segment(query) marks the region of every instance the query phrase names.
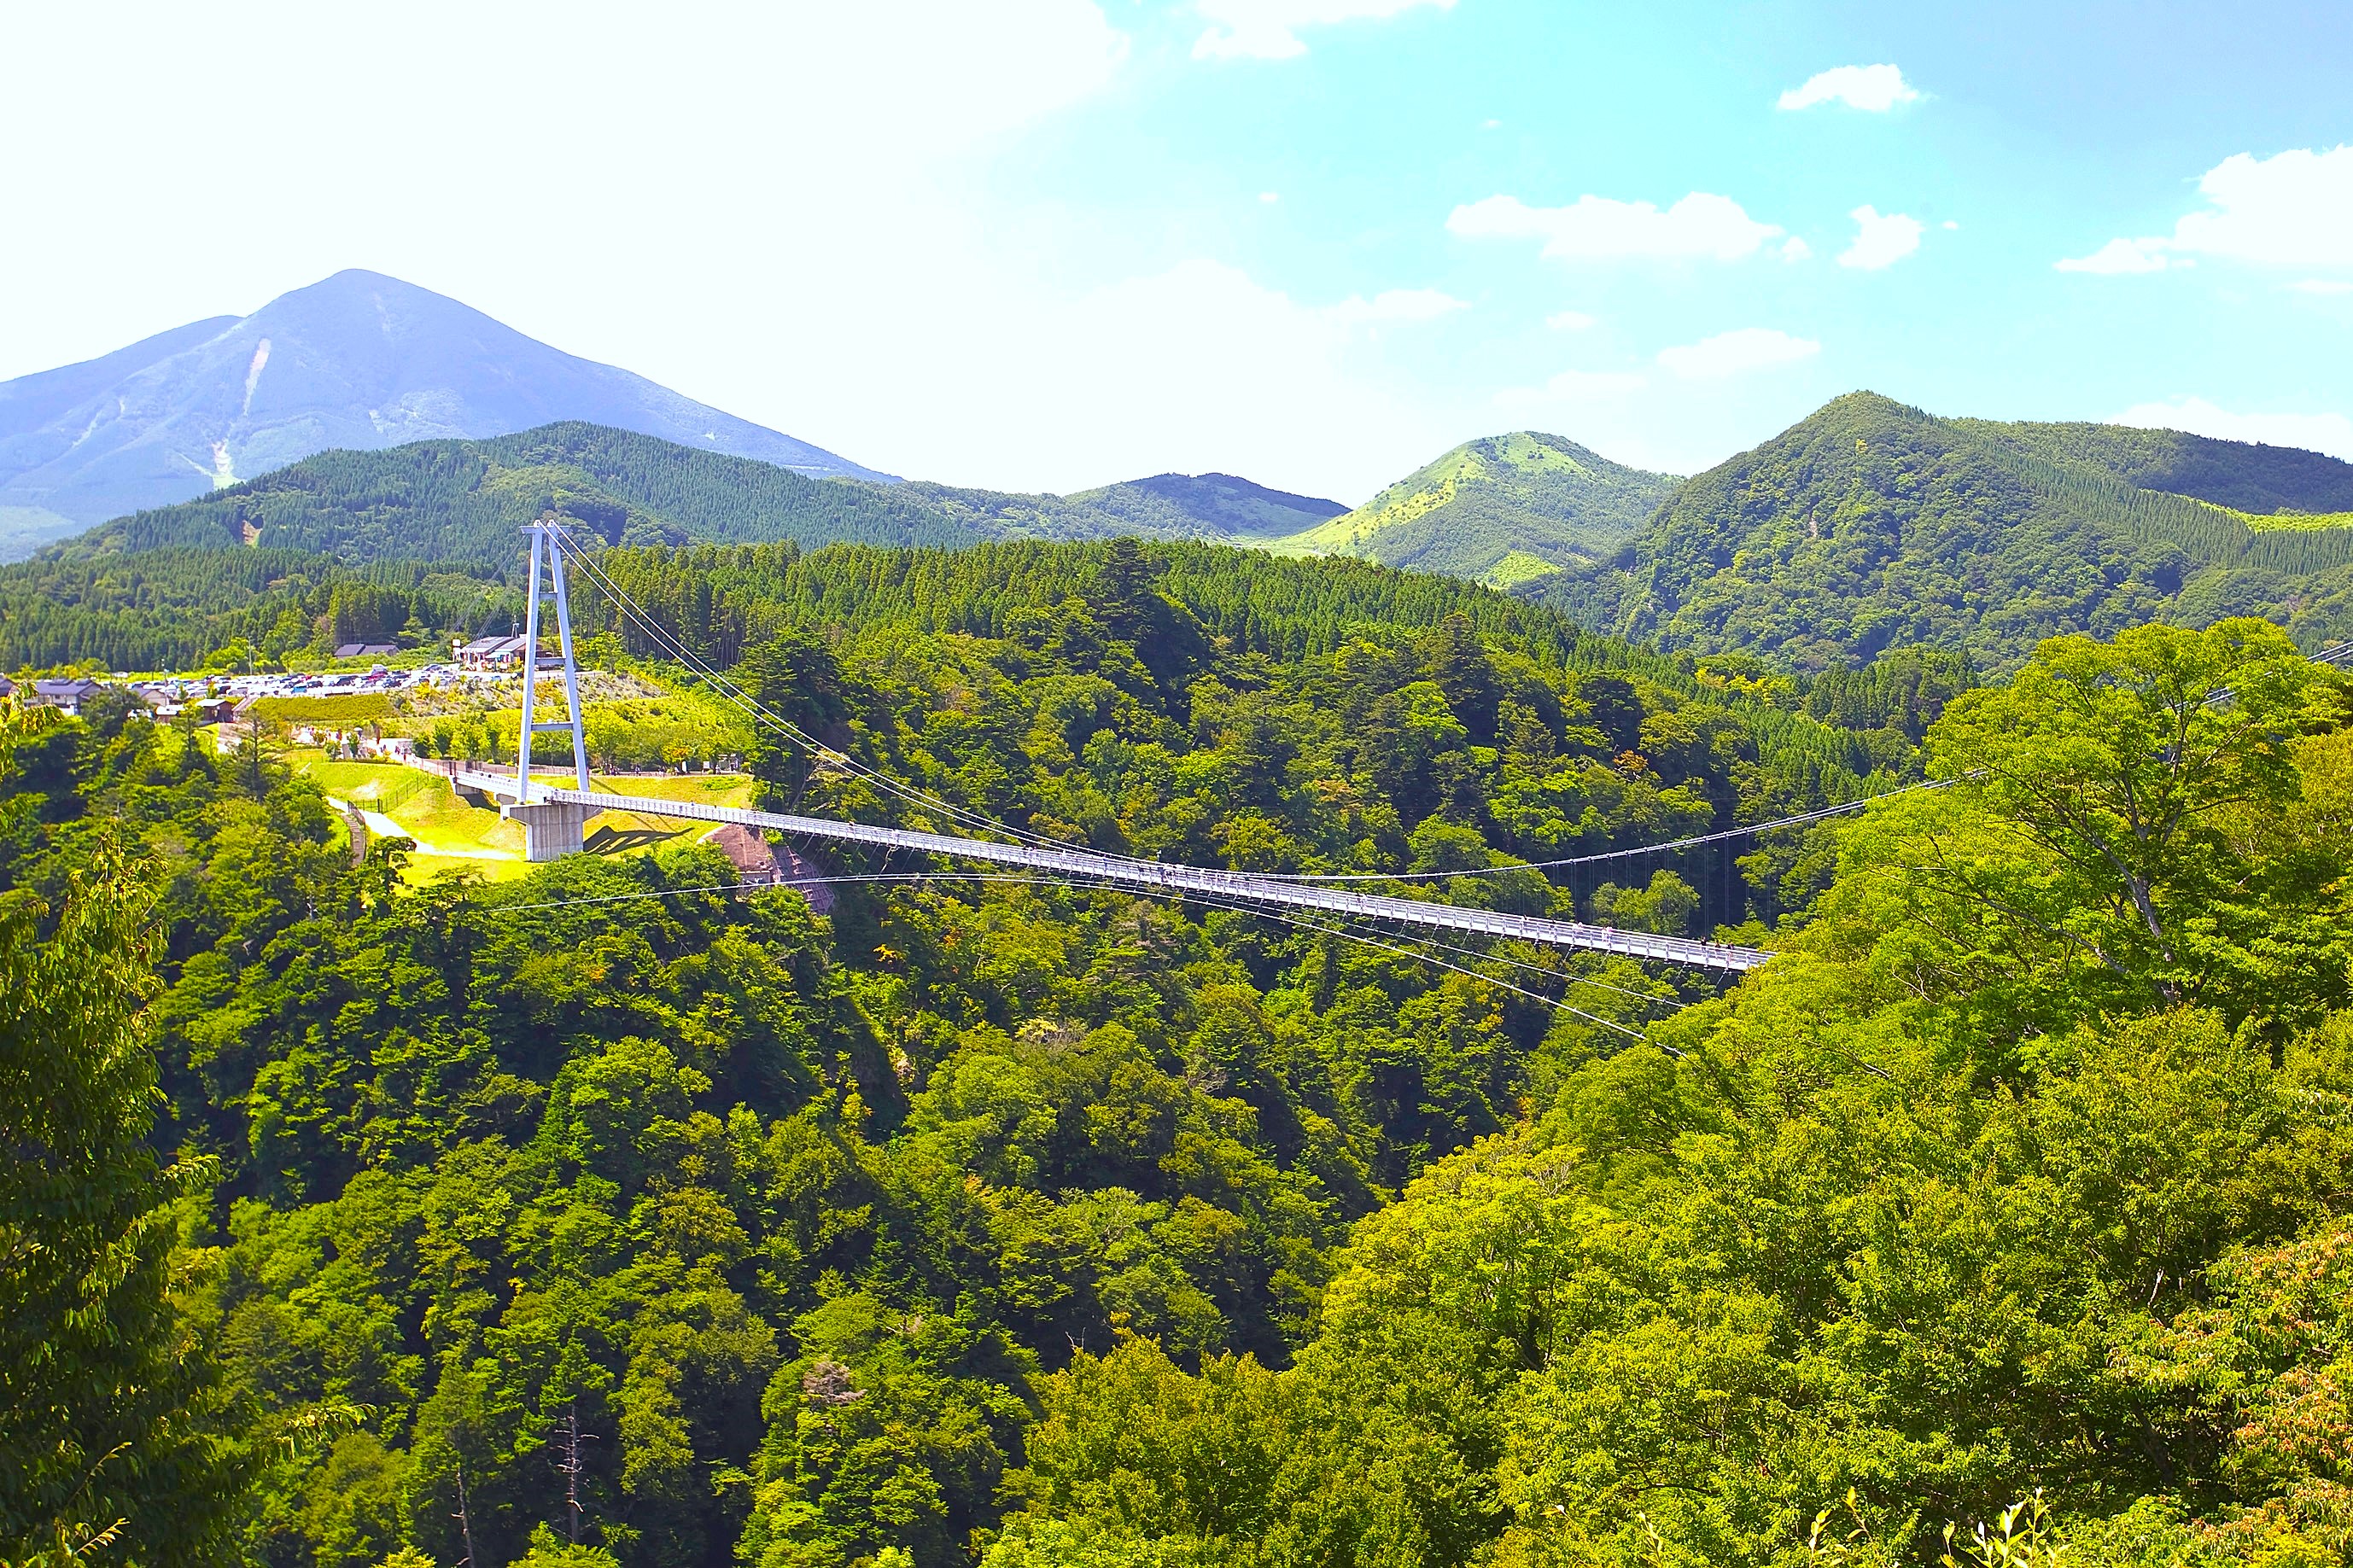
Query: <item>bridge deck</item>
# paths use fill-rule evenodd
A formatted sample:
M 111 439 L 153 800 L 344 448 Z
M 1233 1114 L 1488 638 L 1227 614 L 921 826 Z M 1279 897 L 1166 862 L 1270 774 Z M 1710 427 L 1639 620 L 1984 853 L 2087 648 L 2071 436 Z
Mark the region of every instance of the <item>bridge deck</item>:
M 1191 894 L 1223 901 L 1316 911 L 1401 925 L 1504 938 L 1736 973 L 1757 968 L 1772 955 L 1760 950 L 1303 884 L 1245 874 L 1141 861 L 1078 849 L 1015 845 L 755 810 L 551 787 L 533 780 L 530 803 L 575 805 L 681 819 L 732 823 L 820 838 L 1028 868 L 1120 887 Z M 513 803 L 518 790 L 514 774 L 466 772 L 452 775 L 457 785 Z

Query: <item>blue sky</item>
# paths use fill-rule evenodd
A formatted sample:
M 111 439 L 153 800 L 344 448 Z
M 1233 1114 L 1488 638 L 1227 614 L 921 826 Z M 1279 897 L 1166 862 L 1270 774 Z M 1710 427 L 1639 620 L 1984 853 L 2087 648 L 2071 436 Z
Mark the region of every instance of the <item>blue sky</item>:
M 1840 392 L 1867 386 L 1945 414 L 2159 422 L 2353 453 L 2353 31 L 2345 5 L 1588 5 L 1519 0 L 881 0 L 846 6 L 232 8 L 194 18 L 158 6 L 133 27 L 26 13 L 0 23 L 0 48 L 37 68 L 0 107 L 15 238 L 0 248 L 0 377 L 85 356 L 194 316 L 241 310 L 346 265 L 369 266 L 452 294 L 534 334 L 887 468 L 967 483 L 1060 490 L 1161 469 L 1223 469 L 1355 501 L 1463 437 L 1514 427 L 1553 429 L 1626 461 L 1689 472 L 1759 441 Z

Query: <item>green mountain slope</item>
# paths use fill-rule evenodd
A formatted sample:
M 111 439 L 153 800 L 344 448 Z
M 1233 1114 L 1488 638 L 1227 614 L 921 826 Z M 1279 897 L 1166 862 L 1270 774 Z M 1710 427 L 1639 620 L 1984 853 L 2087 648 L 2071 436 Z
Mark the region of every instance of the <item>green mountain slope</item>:
M 1923 645 L 1967 652 L 1986 669 L 2013 668 L 2044 637 L 2162 620 L 2201 626 L 2232 614 L 2264 615 L 2312 643 L 2353 626 L 2353 523 L 2323 514 L 2353 496 L 2353 467 L 2311 454 L 2156 432 L 1938 418 L 1878 395 L 1861 392 L 1834 401 L 1771 441 L 1683 484 L 1612 560 L 1573 569 L 1533 590 L 1587 626 L 1699 652 L 1750 650 L 1809 670 L 1857 662 L 1891 645 Z
M 1168 473 L 1073 494 L 1069 500 L 1133 524 L 1135 531 L 1174 536 L 1188 531 L 1240 540 L 1282 536 L 1314 527 L 1349 510 L 1343 503 L 1272 489 L 1236 476 L 1216 473 L 1194 476 Z
M 1978 436 L 2049 461 L 2084 463 L 2101 468 L 2137 488 L 2190 497 L 2255 515 L 2353 513 L 2353 465 L 2313 451 L 2218 439 L 2177 431 L 2083 423 L 2009 423 L 1966 419 L 1950 422 Z
M 707 452 L 627 431 L 573 421 L 487 440 L 431 440 L 384 450 L 326 452 L 200 500 L 119 518 L 70 542 L 64 552 L 74 557 L 185 547 L 256 546 L 334 555 L 347 563 L 428 560 L 496 571 L 517 558 L 520 524 L 553 507 L 613 543 L 841 542 L 955 546 L 996 538 L 1087 539 L 1128 532 L 1157 537 L 1254 537 L 1291 531 L 1344 510 L 1339 503 L 1288 495 L 1227 475 L 1162 475 L 1068 497 L 1018 495 L 919 482 L 892 485 L 808 478 L 765 462 Z
M 698 450 L 647 436 L 581 423 L 562 423 L 486 440 L 432 440 L 379 451 L 329 451 L 196 500 L 132 514 L 102 525 L 63 547 L 70 554 L 242 545 L 332 554 L 351 562 L 406 558 L 495 568 L 519 557 L 519 526 L 551 507 L 612 542 L 726 542 L 791 539 L 811 544 L 847 540 L 878 543 L 944 544 L 968 541 L 952 519 L 889 486 L 814 479 L 765 462 Z
M 1618 465 L 1563 437 L 1535 432 L 1518 432 L 1466 442 L 1388 488 L 1361 508 L 1275 542 L 1285 552 L 1361 555 L 1388 564 L 1443 572 L 1501 585 L 1542 577 L 1610 555 L 1675 486 L 1675 479 Z

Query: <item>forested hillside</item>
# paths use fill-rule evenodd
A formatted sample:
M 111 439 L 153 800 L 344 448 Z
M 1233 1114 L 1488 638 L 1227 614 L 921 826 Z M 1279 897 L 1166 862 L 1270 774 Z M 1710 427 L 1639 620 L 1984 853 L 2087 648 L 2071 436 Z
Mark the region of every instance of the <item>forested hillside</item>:
M 618 549 L 605 568 L 795 723 L 942 803 L 892 795 L 777 741 L 753 760 L 766 801 L 884 821 L 986 812 L 1038 833 L 1208 865 L 1388 872 L 1439 896 L 1672 931 L 1742 917 L 1785 953 L 1742 985 L 1529 948 L 1430 945 L 1017 879 L 905 880 L 906 865 L 832 854 L 833 916 L 783 890 L 730 897 L 731 868 L 701 847 L 405 890 L 392 844 L 354 863 L 322 796 L 251 742 L 229 755 L 102 700 L 79 720 L 21 716 L 0 737 L 0 909 L 9 980 L 0 1047 L 9 1351 L 0 1364 L 0 1523 L 9 1561 L 112 1550 L 140 1563 L 1018 1568 L 1046 1564 L 1902 1563 L 1981 1563 L 2316 1564 L 2348 1550 L 2332 1436 L 2349 1329 L 2353 689 L 2259 622 L 2051 644 L 2006 685 L 1959 694 L 1967 668 L 1916 653 L 1799 688 L 1739 658 L 1694 667 L 1577 634 L 1543 611 L 1440 578 L 1122 541 L 939 552 Z M 1941 782 L 1729 864 L 1705 851 L 1540 870 L 1514 866 L 1757 820 L 1913 775 Z M 1884 766 L 1873 781 L 1808 760 L 1810 734 Z
M 322 657 L 339 644 L 354 641 L 444 642 L 448 635 L 510 630 L 522 613 L 522 585 L 409 561 L 385 561 L 352 568 L 329 556 L 277 549 L 225 550 L 177 546 L 134 553 L 53 552 L 0 569 L 0 668 L 13 669 L 77 665 L 105 670 L 194 670 L 212 658 L 216 668 L 244 669 L 249 658 L 268 667 L 290 657 Z
M 1193 476 L 1170 473 L 1075 493 L 1068 500 L 1134 522 L 1134 532 L 1177 538 L 1202 533 L 1236 539 L 1269 538 L 1292 533 L 1346 511 L 1343 503 L 1270 489 L 1236 476 L 1214 473 Z
M 1465 443 L 1395 483 L 1364 506 L 1277 543 L 1278 548 L 1309 552 L 1355 554 L 1390 564 L 1441 572 L 1502 585 L 1545 576 L 1571 563 L 1586 565 L 1611 555 L 1678 483 L 1672 477 L 1625 468 L 1557 436 L 1522 431 Z
M 770 464 L 698 450 L 629 432 L 572 422 L 485 440 L 432 440 L 385 450 L 325 452 L 202 499 L 118 519 L 49 552 L 72 558 L 183 546 L 225 549 L 250 546 L 331 554 L 348 564 L 393 558 L 497 572 L 520 560 L 519 528 L 552 507 L 608 541 L 847 540 L 897 543 L 948 543 L 967 537 L 933 508 L 900 499 L 900 487 L 813 479 Z
M 1164 475 L 1071 496 L 1024 496 L 931 484 L 815 479 L 770 464 L 709 452 L 626 431 L 574 422 L 485 440 L 427 440 L 385 450 L 326 452 L 202 499 L 118 519 L 46 553 L 67 562 L 174 548 L 262 548 L 328 554 L 347 566 L 410 560 L 498 576 L 520 563 L 519 527 L 552 509 L 607 542 L 651 543 L 775 542 L 953 545 L 1001 537 L 1090 538 L 1123 533 L 1167 538 L 1264 536 L 1291 531 L 1341 511 L 1339 504 L 1277 492 L 1227 475 Z
M 1952 421 L 1964 429 L 2056 462 L 2094 466 L 2136 488 L 2195 498 L 2254 515 L 2353 513 L 2353 465 L 2317 452 L 2214 438 L 2178 431 L 2084 423 L 2032 423 L 1965 419 Z
M 228 613 L 253 568 L 227 559 L 238 549 L 330 556 L 280 574 L 312 585 L 338 574 L 420 583 L 438 573 L 501 583 L 514 574 L 521 524 L 552 508 L 605 543 L 630 545 L 777 542 L 959 547 L 997 540 L 1073 541 L 1124 535 L 1256 542 L 1282 554 L 1348 554 L 1522 590 L 1596 631 L 1702 654 L 1750 652 L 1799 673 L 1861 664 L 1882 648 L 1916 645 L 1965 655 L 1984 669 L 2012 668 L 2042 637 L 2163 619 L 2191 626 L 2252 614 L 2285 625 L 2307 647 L 2353 633 L 2353 468 L 2316 454 L 2121 427 L 1940 419 L 1866 393 L 1840 399 L 1756 450 L 1684 482 L 1618 466 L 1559 437 L 1525 433 L 1467 443 L 1351 511 L 1226 476 L 1163 475 L 1066 497 L 807 479 L 770 466 L 596 426 L 567 424 L 482 442 L 425 442 L 387 451 L 327 453 L 200 500 L 118 520 L 0 575 L 0 661 L 47 664 L 90 658 L 121 668 L 188 657 L 189 607 L 257 645 L 280 628 Z M 199 550 L 217 552 L 224 584 L 206 586 Z
M 1871 394 L 1839 399 L 1763 446 L 1685 482 L 1612 560 L 1547 580 L 1534 590 L 1585 625 L 1676 648 L 1752 651 L 1799 670 L 1862 661 L 1883 647 L 1915 644 L 1966 652 L 1986 669 L 2013 668 L 2043 637 L 2080 631 L 2105 636 L 2150 619 L 2203 626 L 2230 616 L 2257 615 L 2286 626 L 2307 647 L 2353 633 L 2353 518 L 2329 515 L 2353 493 L 2353 467 L 2313 454 L 2104 426 L 2012 425 L 1940 419 Z

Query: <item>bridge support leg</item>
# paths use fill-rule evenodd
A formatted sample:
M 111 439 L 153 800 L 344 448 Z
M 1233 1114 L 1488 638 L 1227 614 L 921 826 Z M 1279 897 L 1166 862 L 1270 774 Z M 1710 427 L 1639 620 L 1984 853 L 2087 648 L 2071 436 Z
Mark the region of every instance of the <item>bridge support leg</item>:
M 504 806 L 502 815 L 523 825 L 525 836 L 525 858 L 531 862 L 551 861 L 584 850 L 584 829 L 586 819 L 597 812 L 596 807 L 573 803 L 549 802 Z

